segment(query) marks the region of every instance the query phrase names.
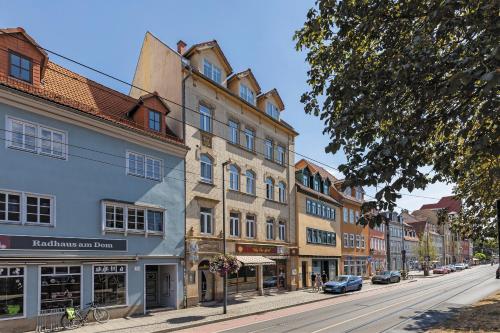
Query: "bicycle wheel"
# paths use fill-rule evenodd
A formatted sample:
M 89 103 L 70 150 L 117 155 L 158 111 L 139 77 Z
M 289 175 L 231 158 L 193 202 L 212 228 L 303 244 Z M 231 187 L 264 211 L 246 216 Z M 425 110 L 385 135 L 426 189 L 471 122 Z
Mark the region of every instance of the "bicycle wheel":
M 66 312 L 61 318 L 60 325 L 66 329 L 74 329 L 79 327 L 82 326 L 83 322 L 81 319 L 82 318 L 78 315 L 75 315 L 74 318 L 70 319 L 69 320 L 68 316 Z
M 95 308 L 93 311 L 93 316 L 95 321 L 100 323 L 104 323 L 108 321 L 109 319 L 109 313 L 107 310 L 100 308 Z

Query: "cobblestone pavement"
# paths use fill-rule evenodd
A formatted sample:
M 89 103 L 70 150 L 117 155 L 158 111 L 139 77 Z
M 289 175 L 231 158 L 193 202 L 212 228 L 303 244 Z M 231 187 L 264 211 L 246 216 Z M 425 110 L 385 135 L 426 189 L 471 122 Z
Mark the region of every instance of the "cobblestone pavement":
M 300 291 L 279 293 L 263 296 L 246 297 L 237 298 L 228 305 L 228 314 L 223 315 L 221 304 L 217 304 L 213 306 L 201 306 L 184 309 L 159 312 L 153 313 L 146 315 L 133 317 L 114 319 L 105 324 L 101 324 L 91 323 L 81 328 L 70 331 L 73 333 L 101 333 L 105 332 L 122 333 L 151 333 L 164 330 L 175 330 L 189 327 L 195 325 L 202 324 L 259 313 L 311 302 L 319 301 L 336 297 L 343 297 L 343 295 L 334 295 L 315 292 L 311 290 L 302 290 Z M 373 285 L 369 282 L 365 281 L 362 291 L 355 293 L 362 293 L 378 289 L 393 287 L 400 284 L 384 285 Z M 403 284 L 411 282 L 411 280 L 400 282 Z

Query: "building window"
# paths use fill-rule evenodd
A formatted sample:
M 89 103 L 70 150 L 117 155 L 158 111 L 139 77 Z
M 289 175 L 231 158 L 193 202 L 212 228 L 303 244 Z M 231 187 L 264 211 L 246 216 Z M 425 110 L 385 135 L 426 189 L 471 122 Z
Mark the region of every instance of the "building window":
M 286 187 L 285 183 L 281 182 L 280 181 L 278 186 L 279 190 L 279 200 L 281 203 L 285 203 L 286 201 Z
M 221 84 L 221 69 L 207 60 L 208 59 L 204 59 L 204 65 L 203 69 L 204 75 L 208 77 L 214 81 L 220 84 Z
M 240 218 L 238 213 L 230 213 L 230 236 L 238 237 L 240 234 L 240 229 L 239 225 L 240 221 Z
M 100 306 L 111 306 L 126 305 L 127 301 L 127 292 L 126 283 L 127 265 L 95 265 L 93 273 L 93 301 Z
M 361 244 L 360 235 L 355 235 L 356 240 L 356 244 L 355 247 L 357 248 L 361 248 Z
M 360 217 L 360 213 L 361 212 L 357 211 L 355 213 L 355 222 L 357 223 Z
M 363 192 L 361 187 L 357 187 L 356 190 L 356 199 L 361 200 L 363 200 Z
M 251 215 L 247 215 L 246 218 L 246 237 L 251 238 L 255 238 L 256 232 L 256 227 L 255 216 Z
M 343 235 L 344 247 L 347 248 L 349 247 L 349 234 L 345 233 Z
M 306 212 L 310 214 L 312 213 L 312 202 L 308 199 L 306 199 Z
M 246 191 L 248 194 L 255 195 L 256 191 L 255 182 L 255 174 L 253 171 L 247 170 L 246 173 Z
M 213 212 L 212 208 L 207 208 L 201 207 L 200 210 L 200 233 L 205 234 L 212 234 L 213 232 Z
M 354 210 L 353 209 L 349 209 L 349 213 L 350 213 L 349 215 L 350 219 L 349 219 L 351 224 L 354 224 L 355 220 L 354 214 Z
M 146 155 L 128 151 L 127 154 L 127 174 L 140 177 L 144 177 L 152 180 L 161 181 L 162 177 L 162 160 Z
M 352 196 L 352 191 L 351 187 L 347 187 L 344 191 L 344 194 L 348 196 Z
M 304 186 L 309 187 L 309 176 L 306 174 L 305 173 L 302 177 L 302 182 Z
M 312 202 L 312 207 L 311 211 L 313 215 L 316 215 L 316 202 Z
M 32 61 L 28 58 L 11 52 L 9 53 L 10 61 L 10 70 L 9 72 L 11 76 L 16 78 L 27 82 L 32 83 Z
M 106 228 L 113 229 L 120 229 L 120 230 L 124 229 L 124 208 L 121 206 L 116 206 L 108 204 L 106 206 Z
M 201 179 L 202 181 L 212 183 L 213 181 L 213 166 L 212 159 L 206 154 L 201 154 L 200 157 L 200 165 Z
M 278 120 L 279 118 L 279 113 L 280 113 L 278 108 L 272 103 L 271 102 L 267 102 L 266 107 L 266 112 L 269 116 L 273 117 L 273 118 Z
M 66 134 L 62 131 L 16 119 L 11 118 L 7 118 L 7 127 L 6 140 L 9 147 L 24 150 L 35 153 L 63 159 L 67 159 L 66 138 Z
M 151 110 L 149 110 L 149 128 L 152 130 L 159 132 L 161 131 L 161 115 L 159 112 Z
M 320 190 L 320 180 L 316 177 L 314 177 L 314 190 L 319 192 Z
M 270 200 L 274 200 L 274 182 L 272 178 L 268 177 L 265 181 L 266 185 L 266 199 Z
M 212 132 L 212 111 L 207 107 L 203 105 L 199 105 L 200 115 L 200 129 L 203 131 L 208 132 Z
M 231 120 L 230 119 L 228 123 L 229 131 L 229 139 L 231 143 L 235 144 L 239 144 L 239 124 L 236 122 Z
M 277 152 L 276 161 L 278 164 L 283 165 L 285 164 L 285 151 L 283 147 L 278 145 L 277 148 Z
M 240 83 L 240 97 L 249 103 L 253 105 L 255 105 L 255 95 L 253 91 L 248 87 L 245 85 Z
M 39 269 L 41 270 L 40 284 L 40 309 L 42 312 L 45 310 L 69 307 L 78 307 L 81 303 L 81 266 L 43 266 Z
M 344 207 L 343 210 L 343 221 L 344 223 L 348 223 L 348 218 L 349 216 L 348 217 L 349 212 L 348 214 L 348 209 Z
M 232 190 L 239 191 L 240 180 L 239 175 L 239 170 L 236 165 L 233 164 L 229 166 L 229 188 Z
M 0 194 L 0 222 L 21 222 L 21 193 L 17 193 L 7 192 L 2 191 Z
M 246 147 L 248 150 L 253 151 L 255 150 L 255 133 L 252 129 L 246 128 L 245 129 Z
M 164 214 L 162 211 L 150 210 L 148 208 L 147 215 L 147 223 L 148 231 L 153 232 L 157 232 L 162 233 L 163 231 L 164 219 Z
M 128 214 L 127 222 L 127 226 L 128 230 L 137 231 L 144 231 L 145 227 L 145 213 L 144 209 L 132 208 L 128 207 L 127 210 L 127 216 Z
M 26 195 L 26 223 L 48 224 L 52 224 L 52 198 L 43 196 L 37 196 L 29 194 L 30 195 Z
M 6 319 L 24 316 L 24 302 L 25 294 L 24 267 L 5 267 L 0 267 L 0 320 Z
M 273 240 L 274 238 L 274 220 L 272 219 L 267 219 L 266 224 L 266 238 L 269 240 Z
M 354 234 L 349 234 L 349 247 L 354 248 L 354 238 L 355 240 Z
M 327 195 L 329 194 L 329 187 L 327 182 L 324 182 L 323 185 L 323 193 Z
M 308 235 L 307 240 L 308 243 L 315 244 L 332 246 L 336 246 L 336 233 L 320 230 L 307 228 Z M 311 237 L 309 237 L 309 232 L 311 233 Z
M 285 222 L 281 221 L 279 223 L 279 236 L 278 234 L 279 240 L 284 241 L 286 240 L 286 226 Z
M 270 139 L 266 139 L 265 142 L 265 158 L 269 160 L 273 160 L 273 141 Z

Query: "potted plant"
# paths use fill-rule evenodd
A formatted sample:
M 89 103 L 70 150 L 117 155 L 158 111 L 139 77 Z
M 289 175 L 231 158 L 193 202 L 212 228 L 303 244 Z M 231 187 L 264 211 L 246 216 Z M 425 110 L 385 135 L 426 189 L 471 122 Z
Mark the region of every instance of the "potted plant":
M 234 255 L 229 255 L 217 254 L 210 260 L 209 267 L 210 272 L 218 274 L 222 277 L 227 273 L 228 275 L 233 273 L 237 273 L 241 266 L 241 264 Z

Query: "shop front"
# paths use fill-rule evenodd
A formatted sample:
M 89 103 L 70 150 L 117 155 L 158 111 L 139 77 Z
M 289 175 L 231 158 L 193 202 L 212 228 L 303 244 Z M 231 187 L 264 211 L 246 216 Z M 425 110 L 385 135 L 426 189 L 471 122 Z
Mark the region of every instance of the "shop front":
M 368 261 L 368 257 L 364 256 L 344 256 L 343 259 L 343 274 L 348 275 L 354 275 L 358 276 L 367 277 L 368 275 L 368 267 L 369 263 Z

